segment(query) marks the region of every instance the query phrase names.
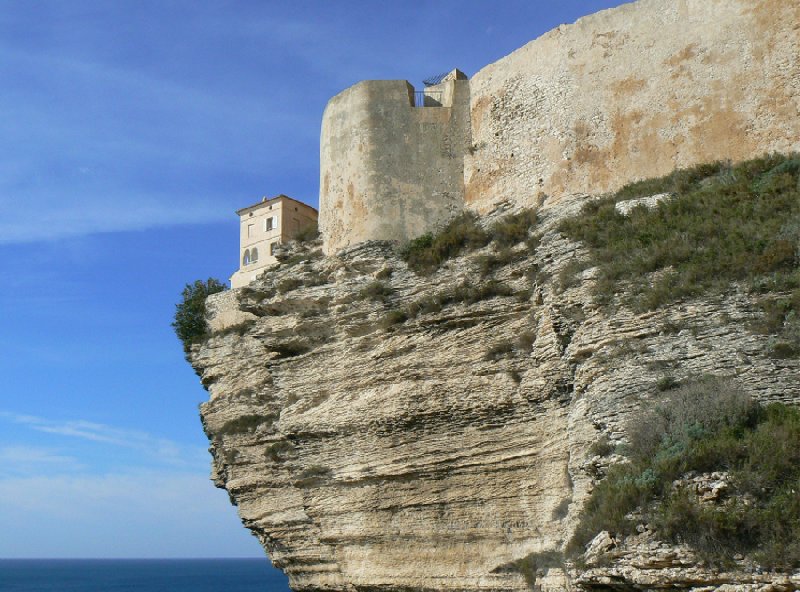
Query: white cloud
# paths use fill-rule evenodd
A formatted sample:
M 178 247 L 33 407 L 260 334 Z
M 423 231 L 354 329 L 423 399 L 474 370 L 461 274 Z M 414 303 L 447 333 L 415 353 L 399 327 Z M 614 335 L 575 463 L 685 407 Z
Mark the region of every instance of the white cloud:
M 229 557 L 262 556 L 261 549 L 240 523 L 224 492 L 216 490 L 204 474 L 158 471 L 123 473 L 14 477 L 0 479 L 0 521 L 7 536 L 0 537 L 0 557 L 63 557 L 67 548 L 71 557 Z
M 49 448 L 22 445 L 0 446 L 0 463 L 4 468 L 5 474 L 18 475 L 25 475 L 37 473 L 43 470 L 63 472 L 81 470 L 85 467 L 73 456 L 66 455 Z
M 201 199 L 177 196 L 161 201 L 152 197 L 118 196 L 111 200 L 82 195 L 79 199 L 60 201 L 55 197 L 42 198 L 41 202 L 48 205 L 36 216 L 32 216 L 27 207 L 17 208 L 12 206 L 17 201 L 9 196 L 0 196 L 0 206 L 5 212 L 0 223 L 0 243 L 22 243 L 48 241 L 96 233 L 137 230 L 162 226 L 205 223 L 229 220 L 231 216 L 227 208 L 221 206 L 225 200 Z
M 36 431 L 85 440 L 97 443 L 135 450 L 158 462 L 178 467 L 206 467 L 208 462 L 208 452 L 201 448 L 184 446 L 172 440 L 158 437 L 143 431 L 120 428 L 81 419 L 71 420 L 54 420 L 30 415 L 18 414 L 0 411 L 0 417 Z

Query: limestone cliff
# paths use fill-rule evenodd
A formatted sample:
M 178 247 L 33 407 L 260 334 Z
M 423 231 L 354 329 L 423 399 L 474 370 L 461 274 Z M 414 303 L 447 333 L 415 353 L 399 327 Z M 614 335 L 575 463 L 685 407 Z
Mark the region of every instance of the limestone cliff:
M 518 243 L 506 265 L 485 267 L 494 244 L 452 260 L 430 276 L 415 274 L 388 243 L 367 242 L 329 258 L 305 245 L 281 254 L 283 262 L 246 288 L 209 297 L 211 337 L 191 351 L 191 360 L 211 394 L 201 411 L 213 455 L 213 480 L 227 490 L 245 525 L 257 535 L 275 565 L 287 572 L 293 590 L 526 590 L 529 584 L 514 566 L 532 553 L 561 549 L 574 528 L 577 513 L 609 461 L 589 452 L 603 434 L 613 442 L 623 441 L 626 418 L 659 396 L 656 386 L 666 367 L 677 379 L 704 373 L 729 376 L 760 401 L 800 402 L 799 360 L 769 357 L 768 337 L 751 332 L 748 322 L 760 314 L 746 290 L 732 289 L 724 295 L 684 301 L 646 313 L 597 306 L 590 292 L 595 277 L 591 269 L 562 291 L 558 275 L 584 248 L 558 232 L 557 221 L 576 212 L 586 195 L 542 208 L 529 245 Z M 797 590 L 800 575 L 715 571 L 703 566 L 687 549 L 662 544 L 643 533 L 638 539 L 621 542 L 597 540 L 595 546 L 615 549 L 611 565 L 589 563 L 587 569 L 543 569 L 535 584 L 543 590 L 678 589 Z M 488 224 L 503 212 L 503 206 L 483 220 Z

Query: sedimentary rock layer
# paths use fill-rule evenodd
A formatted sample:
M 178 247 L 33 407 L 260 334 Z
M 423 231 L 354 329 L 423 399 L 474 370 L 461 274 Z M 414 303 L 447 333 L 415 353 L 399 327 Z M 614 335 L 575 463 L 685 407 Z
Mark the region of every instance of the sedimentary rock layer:
M 666 372 L 678 379 L 705 373 L 728 376 L 759 400 L 800 402 L 799 361 L 769 358 L 768 338 L 747 329 L 759 311 L 744 291 L 684 302 L 644 314 L 595 306 L 591 295 L 592 269 L 574 286 L 559 290 L 558 274 L 582 250 L 554 230 L 557 219 L 575 211 L 581 199 L 542 209 L 535 233 L 542 240 L 533 252 L 522 242 L 510 264 L 487 270 L 481 257 L 495 251 L 494 245 L 451 261 L 430 277 L 411 272 L 388 243 L 366 243 L 328 259 L 302 249 L 249 287 L 209 298 L 212 336 L 190 356 L 211 396 L 201 412 L 213 456 L 213 478 L 227 490 L 245 525 L 257 535 L 275 564 L 288 574 L 293 590 L 524 590 L 529 585 L 513 566 L 532 552 L 560 549 L 575 525 L 575 517 L 606 462 L 588 451 L 603 433 L 615 443 L 624 440 L 625 423 L 632 413 L 660 397 L 656 385 Z M 776 580 L 775 576 L 734 573 L 723 578 L 688 559 L 685 552 L 645 542 L 620 556 L 623 563 L 578 574 L 551 569 L 537 582 L 545 589 L 657 588 L 659 574 L 677 588 L 689 589 L 731 581 L 758 588 Z M 424 304 L 432 296 L 460 289 L 463 298 L 440 307 Z M 483 299 L 465 296 L 464 286 L 484 287 Z M 414 305 L 418 315 L 404 322 L 398 313 Z

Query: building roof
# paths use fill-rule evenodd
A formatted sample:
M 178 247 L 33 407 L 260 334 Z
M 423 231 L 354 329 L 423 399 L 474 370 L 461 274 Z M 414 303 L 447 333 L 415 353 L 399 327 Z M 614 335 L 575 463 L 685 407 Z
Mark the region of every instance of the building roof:
M 237 215 L 242 215 L 256 210 L 264 206 L 267 206 L 275 203 L 279 201 L 288 200 L 297 203 L 318 213 L 317 209 L 299 200 L 295 199 L 283 194 L 280 194 L 271 198 L 264 197 L 261 201 L 257 203 L 235 211 Z

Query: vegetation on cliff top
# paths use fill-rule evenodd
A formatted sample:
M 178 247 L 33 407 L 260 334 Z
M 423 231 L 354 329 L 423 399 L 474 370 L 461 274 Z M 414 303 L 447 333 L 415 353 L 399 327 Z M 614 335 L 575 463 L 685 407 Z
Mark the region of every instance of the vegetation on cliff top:
M 172 326 L 177 336 L 183 344 L 184 352 L 188 354 L 192 345 L 198 342 L 207 335 L 208 329 L 205 317 L 206 311 L 205 301 L 209 295 L 220 292 L 226 289 L 226 285 L 213 277 L 205 281 L 199 280 L 185 286 L 182 292 L 182 300 L 176 306 L 176 310 Z
M 504 216 L 486 230 L 481 227 L 475 214 L 470 212 L 464 213 L 453 219 L 437 233 L 427 233 L 408 242 L 399 254 L 407 262 L 410 268 L 419 273 L 430 274 L 440 267 L 444 262 L 457 256 L 464 252 L 481 248 L 493 241 L 502 251 L 528 239 L 530 230 L 537 223 L 537 216 L 534 210 L 524 210 L 520 212 Z M 528 245 L 535 249 L 535 244 Z
M 649 524 L 662 540 L 688 544 L 703 558 L 715 564 L 728 565 L 736 554 L 746 556 L 765 567 L 786 569 L 800 567 L 800 410 L 779 404 L 762 406 L 752 401 L 731 382 L 713 378 L 704 378 L 673 389 L 662 403 L 630 422 L 627 455 L 631 462 L 612 466 L 605 479 L 597 485 L 584 509 L 579 526 L 567 550 L 573 556 L 580 556 L 589 540 L 603 530 L 619 535 L 635 534 L 637 524 Z M 708 475 L 714 472 L 727 474 L 718 499 L 704 501 L 688 480 L 693 476 Z

